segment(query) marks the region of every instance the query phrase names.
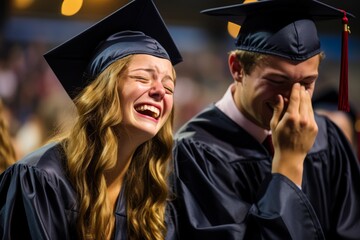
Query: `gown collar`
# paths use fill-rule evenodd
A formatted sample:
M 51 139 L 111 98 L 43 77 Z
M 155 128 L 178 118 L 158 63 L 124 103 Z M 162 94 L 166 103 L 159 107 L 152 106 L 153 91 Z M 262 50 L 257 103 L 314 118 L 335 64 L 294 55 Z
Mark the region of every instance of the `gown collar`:
M 222 98 L 214 105 L 217 107 L 226 115 L 251 135 L 260 143 L 262 143 L 265 139 L 271 132 L 258 126 L 246 118 L 237 107 L 233 98 L 233 94 L 235 90 L 235 83 L 234 83 L 229 86 L 229 87 Z
M 116 204 L 115 212 L 114 213 L 119 216 L 126 217 L 126 203 L 124 193 L 124 186 L 122 186 L 121 190 L 118 197 Z

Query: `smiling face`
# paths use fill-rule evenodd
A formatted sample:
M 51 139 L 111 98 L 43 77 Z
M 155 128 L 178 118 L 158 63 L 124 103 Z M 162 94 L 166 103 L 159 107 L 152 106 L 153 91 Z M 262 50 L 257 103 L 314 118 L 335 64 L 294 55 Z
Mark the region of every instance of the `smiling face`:
M 278 94 L 283 95 L 285 102 L 285 110 L 290 95 L 293 84 L 299 82 L 312 96 L 315 86 L 315 82 L 318 77 L 318 69 L 320 61 L 319 54 L 302 62 L 296 62 L 273 56 L 268 56 L 248 74 L 245 74 L 243 70 L 239 66 L 238 70 L 232 66 L 236 65 L 236 57 L 231 62 L 231 55 L 229 61 L 233 76 L 237 82 L 234 97 L 235 103 L 242 113 L 250 120 L 262 128 L 270 129 L 270 124 L 269 124 L 273 114 L 273 107 L 276 103 Z
M 123 117 L 121 127 L 127 134 L 132 136 L 132 140 L 138 139 L 141 143 L 155 136 L 169 117 L 173 107 L 173 93 L 175 85 L 175 78 L 172 65 L 169 60 L 143 54 L 138 54 L 133 56 L 128 65 L 127 71 L 123 75 L 120 80 L 119 88 L 121 106 Z

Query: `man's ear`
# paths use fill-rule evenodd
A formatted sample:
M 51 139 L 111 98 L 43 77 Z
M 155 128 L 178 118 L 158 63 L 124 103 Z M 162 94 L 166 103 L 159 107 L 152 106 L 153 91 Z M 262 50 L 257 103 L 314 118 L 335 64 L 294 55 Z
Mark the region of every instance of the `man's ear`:
M 232 76 L 235 81 L 240 82 L 241 82 L 244 74 L 243 75 L 243 70 L 242 66 L 237 57 L 235 53 L 231 53 L 229 56 L 228 61 L 229 69 Z

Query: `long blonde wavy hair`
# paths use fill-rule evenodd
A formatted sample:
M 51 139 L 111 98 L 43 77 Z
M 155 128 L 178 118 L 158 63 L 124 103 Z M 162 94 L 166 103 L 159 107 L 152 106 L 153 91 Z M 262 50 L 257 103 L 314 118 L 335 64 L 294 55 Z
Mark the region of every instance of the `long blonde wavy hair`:
M 127 66 L 131 60 L 131 55 L 115 62 L 104 71 L 73 100 L 78 113 L 78 118 L 69 134 L 62 142 L 67 159 L 67 169 L 70 180 L 78 194 L 79 210 L 79 216 L 77 222 L 77 229 L 80 239 L 105 239 L 114 234 L 114 211 L 107 198 L 107 188 L 104 171 L 115 166 L 117 160 L 118 144 L 117 132 L 123 117 L 122 114 L 118 88 L 122 75 L 127 71 Z M 144 143 L 136 149 L 124 179 L 124 192 L 126 200 L 127 222 L 127 233 L 128 239 L 146 239 L 157 240 L 164 239 L 166 234 L 165 211 L 169 192 L 167 180 L 171 155 L 173 136 L 173 121 L 174 109 L 170 116 L 155 137 Z M 176 72 L 173 68 L 174 78 Z
M 1 98 L 0 100 L 0 173 L 3 173 L 2 172 L 16 161 L 16 155 L 13 144 L 12 145 L 11 137 L 8 130 L 8 124 L 7 124 L 3 115 L 4 113 L 4 108 Z

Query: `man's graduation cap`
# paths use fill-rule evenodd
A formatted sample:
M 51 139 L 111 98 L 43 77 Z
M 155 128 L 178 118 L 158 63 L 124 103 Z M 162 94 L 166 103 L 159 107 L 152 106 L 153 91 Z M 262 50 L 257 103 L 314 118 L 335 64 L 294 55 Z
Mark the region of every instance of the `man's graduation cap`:
M 238 49 L 272 55 L 278 56 L 292 60 L 299 61 L 303 61 L 312 57 L 321 52 L 320 43 L 314 21 L 337 19 L 343 19 L 344 27 L 343 42 L 342 61 L 340 83 L 339 109 L 349 111 L 348 97 L 347 68 L 347 39 L 348 29 L 346 16 L 354 17 L 352 14 L 315 0 L 263 0 L 209 9 L 202 11 L 205 14 L 222 17 L 231 22 L 242 25 L 235 44 Z
M 74 98 L 78 93 L 82 89 L 100 73 L 113 62 L 130 54 L 147 54 L 168 59 L 175 65 L 183 60 L 162 18 L 152 0 L 134 0 L 98 22 L 83 32 L 45 54 L 44 57 L 70 97 Z

